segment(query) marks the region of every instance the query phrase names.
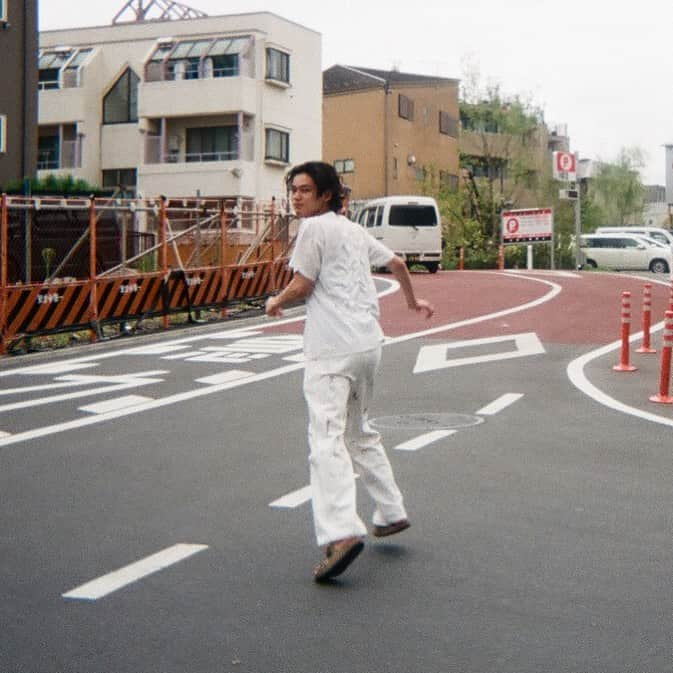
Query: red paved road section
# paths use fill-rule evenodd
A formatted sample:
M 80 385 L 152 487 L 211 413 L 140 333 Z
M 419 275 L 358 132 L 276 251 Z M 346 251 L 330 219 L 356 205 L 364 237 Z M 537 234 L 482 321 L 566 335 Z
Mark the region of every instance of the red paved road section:
M 639 278 L 624 274 L 581 272 L 568 275 L 549 272 L 525 272 L 452 271 L 433 274 L 413 274 L 412 278 L 418 295 L 429 299 L 436 306 L 436 314 L 429 320 L 422 319 L 408 310 L 401 291 L 381 299 L 381 322 L 386 335 L 393 337 L 482 317 L 521 306 L 542 298 L 558 286 L 562 289 L 555 297 L 537 306 L 495 318 L 488 318 L 471 325 L 450 330 L 450 338 L 456 340 L 534 331 L 544 341 L 562 344 L 582 344 L 601 345 L 620 339 L 620 308 L 622 291 L 630 291 L 632 295 L 632 332 L 640 331 L 643 289 L 646 282 L 652 283 L 652 325 L 664 319 L 664 311 L 668 309 L 670 291 L 667 277 L 661 275 Z M 302 322 L 270 329 L 277 331 L 297 333 L 303 329 Z M 447 335 L 439 331 L 431 337 L 445 339 Z M 653 281 L 665 281 L 665 286 Z

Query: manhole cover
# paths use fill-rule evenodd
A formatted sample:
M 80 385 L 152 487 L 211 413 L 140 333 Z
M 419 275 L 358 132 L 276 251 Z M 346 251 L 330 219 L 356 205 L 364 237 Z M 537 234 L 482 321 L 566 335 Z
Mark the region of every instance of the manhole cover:
M 369 421 L 374 428 L 398 428 L 418 430 L 428 430 L 453 429 L 467 427 L 483 423 L 484 419 L 478 416 L 468 414 L 450 413 L 416 413 L 394 416 L 380 417 Z

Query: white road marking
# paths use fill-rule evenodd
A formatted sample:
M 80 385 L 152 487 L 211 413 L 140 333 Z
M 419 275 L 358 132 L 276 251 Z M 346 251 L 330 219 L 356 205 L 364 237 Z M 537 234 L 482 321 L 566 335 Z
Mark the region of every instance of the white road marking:
M 169 353 L 173 353 L 177 351 L 184 350 L 189 347 L 187 345 L 176 343 L 168 343 L 164 344 L 155 344 L 137 347 L 128 350 L 126 353 L 132 355 L 163 355 Z
M 303 361 L 270 370 L 244 379 L 183 392 L 172 395 L 129 408 L 109 412 L 102 414 L 83 417 L 17 433 L 8 437 L 0 438 L 0 447 L 15 444 L 130 415 L 212 394 L 296 372 L 303 368 Z M 387 339 L 384 345 L 390 345 L 483 322 L 538 306 L 556 297 L 561 291 L 560 285 L 538 278 L 519 276 L 551 287 L 550 291 L 536 300 L 507 309 L 401 336 Z M 233 338 L 245 332 L 241 329 L 221 333 L 201 334 L 165 344 L 181 344 L 218 338 Z M 133 348 L 69 360 L 61 363 L 70 365 L 115 357 L 132 353 Z M 300 316 L 272 322 L 274 327 L 303 321 L 305 316 Z M 25 368 L 0 371 L 0 377 L 24 373 Z M 399 289 L 399 284 L 395 281 L 389 281 L 390 289 L 378 295 L 389 294 Z
M 489 404 L 485 406 L 476 412 L 477 415 L 494 415 L 498 413 L 523 397 L 523 394 L 515 393 L 506 393 Z
M 208 548 L 208 545 L 194 544 L 178 544 L 96 579 L 79 586 L 61 595 L 63 598 L 80 600 L 95 601 L 141 579 L 164 569 Z
M 5 437 L 10 437 L 11 435 L 12 434 L 4 431 L 0 431 L 0 438 Z
M 33 398 L 26 400 L 0 405 L 0 412 L 16 410 L 65 401 L 124 390 L 150 384 L 163 382 L 164 378 L 149 378 L 147 377 L 170 373 L 164 370 L 153 371 L 119 376 L 91 376 L 75 375 L 61 377 L 65 379 L 73 379 L 72 385 L 81 385 L 85 383 L 110 383 L 114 384 L 97 388 L 91 388 L 75 392 L 70 392 L 38 398 Z M 49 390 L 50 385 L 44 387 Z
M 177 353 L 177 354 L 163 356 L 161 359 L 166 360 L 171 360 L 186 359 L 190 357 L 194 357 L 195 356 L 204 354 L 204 351 L 200 350 L 192 350 L 190 351 Z
M 242 370 L 229 370 L 224 372 L 206 377 L 196 379 L 196 382 L 211 385 L 215 385 L 225 383 L 254 375 L 253 372 Z
M 276 508 L 282 508 L 293 509 L 311 500 L 312 498 L 312 494 L 311 485 L 306 486 L 291 492 L 269 503 L 269 507 Z M 358 479 L 360 475 L 354 474 L 354 478 Z
M 600 404 L 619 412 L 634 416 L 652 422 L 673 427 L 673 419 L 659 415 L 630 406 L 613 398 L 602 391 L 589 381 L 584 371 L 585 366 L 593 360 L 621 348 L 621 339 L 589 352 L 572 361 L 567 368 L 567 374 L 570 381 L 583 393 Z M 641 331 L 628 337 L 631 344 L 643 338 L 643 332 Z M 651 334 L 664 328 L 664 320 L 650 327 Z M 670 281 L 662 281 L 648 278 L 648 282 L 670 287 Z M 643 281 L 642 277 L 631 275 L 620 275 L 620 277 L 628 277 Z
M 420 435 L 412 439 L 402 443 L 394 447 L 395 450 L 404 451 L 416 451 L 426 446 L 439 440 L 455 434 L 457 430 L 436 430 Z
M 519 334 L 475 339 L 424 346 L 419 351 L 413 373 L 417 374 L 440 369 L 479 363 L 489 362 L 546 353 L 536 334 L 531 332 Z M 448 359 L 449 352 L 463 348 L 510 342 L 514 341 L 514 349 L 469 357 L 463 357 Z
M 59 362 L 25 368 L 21 370 L 21 374 L 34 375 L 45 375 L 64 374 L 70 372 L 99 366 L 95 362 L 77 363 L 79 362 L 62 361 L 64 362 Z
M 102 414 L 139 405 L 151 401 L 151 398 L 135 395 L 128 395 L 80 407 L 79 410 L 95 414 Z
M 311 486 L 309 485 L 292 492 L 270 503 L 269 506 L 273 508 L 288 508 L 293 509 L 311 500 L 312 496 Z

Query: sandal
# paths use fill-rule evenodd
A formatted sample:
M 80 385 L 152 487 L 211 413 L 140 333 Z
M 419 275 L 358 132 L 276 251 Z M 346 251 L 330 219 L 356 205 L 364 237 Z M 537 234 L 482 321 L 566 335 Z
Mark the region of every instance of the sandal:
M 350 538 L 343 541 L 331 544 L 327 547 L 326 556 L 314 569 L 314 578 L 316 582 L 320 582 L 333 578 L 345 571 L 346 569 L 360 553 L 364 547 L 364 542 L 359 538 Z

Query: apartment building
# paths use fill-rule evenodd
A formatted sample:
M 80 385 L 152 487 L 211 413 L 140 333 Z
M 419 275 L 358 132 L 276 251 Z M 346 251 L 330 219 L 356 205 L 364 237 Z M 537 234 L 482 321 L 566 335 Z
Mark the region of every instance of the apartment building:
M 26 177 L 33 177 L 36 169 L 37 87 L 37 47 L 38 37 L 37 14 L 37 0 L 0 0 L 0 49 L 3 55 L 2 82 L 0 89 L 0 187 L 14 181 L 19 181 Z
M 459 129 L 458 80 L 358 67 L 335 65 L 323 72 L 323 159 L 334 165 L 345 183 L 352 187 L 354 200 L 388 195 L 421 193 L 423 178 L 432 172 L 436 179 L 457 185 L 459 172 L 458 135 Z
M 39 34 L 39 93 L 38 176 L 68 174 L 105 187 L 123 186 L 126 191 L 149 197 L 161 195 L 182 196 L 246 197 L 265 200 L 285 196 L 283 180 L 288 165 L 321 156 L 321 36 L 314 31 L 268 12 L 220 16 L 120 22 L 107 26 L 49 31 Z

